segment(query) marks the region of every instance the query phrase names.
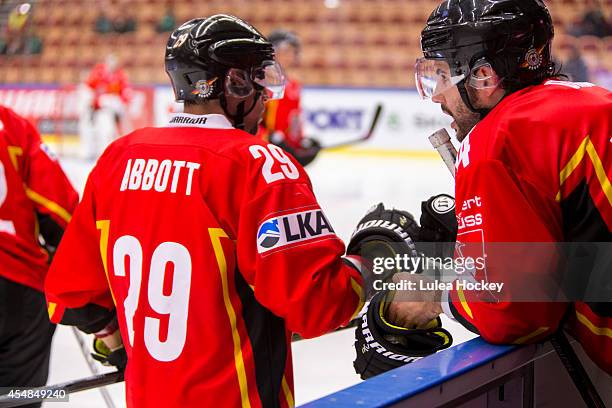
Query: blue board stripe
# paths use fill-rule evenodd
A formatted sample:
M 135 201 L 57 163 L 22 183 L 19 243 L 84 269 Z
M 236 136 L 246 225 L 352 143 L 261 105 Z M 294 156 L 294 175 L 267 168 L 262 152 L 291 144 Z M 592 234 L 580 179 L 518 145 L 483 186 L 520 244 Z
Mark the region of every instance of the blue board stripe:
M 339 407 L 353 407 L 358 406 L 369 407 L 384 407 L 409 398 L 415 395 L 499 358 L 515 350 L 518 346 L 502 346 L 489 344 L 480 338 L 476 338 L 466 342 L 442 351 L 423 359 L 380 375 L 348 388 L 306 404 L 302 407 L 314 408 Z

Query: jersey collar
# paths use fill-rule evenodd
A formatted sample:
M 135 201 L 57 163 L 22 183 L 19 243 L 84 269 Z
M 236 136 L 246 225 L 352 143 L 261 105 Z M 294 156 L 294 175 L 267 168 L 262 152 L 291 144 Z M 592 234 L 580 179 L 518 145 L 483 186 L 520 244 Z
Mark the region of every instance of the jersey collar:
M 231 129 L 234 127 L 224 115 L 218 114 L 198 115 L 183 113 L 177 113 L 172 116 L 168 125 L 170 127 L 196 127 L 203 128 L 226 129 Z

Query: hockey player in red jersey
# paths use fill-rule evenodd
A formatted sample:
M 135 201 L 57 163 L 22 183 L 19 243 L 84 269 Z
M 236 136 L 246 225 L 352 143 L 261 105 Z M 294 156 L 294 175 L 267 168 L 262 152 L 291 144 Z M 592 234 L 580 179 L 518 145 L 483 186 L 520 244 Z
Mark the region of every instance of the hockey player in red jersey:
M 301 51 L 301 44 L 297 35 L 293 32 L 281 29 L 276 29 L 269 34 L 268 39 L 274 46 L 277 60 L 289 74 L 283 97 L 277 100 L 272 100 L 267 102 L 263 120 L 261 124 L 259 135 L 280 147 L 295 157 L 299 163 L 305 166 L 312 162 L 321 149 L 319 142 L 315 139 L 306 137 L 303 132 L 301 101 L 301 95 L 302 87 L 291 71 L 298 65 Z
M 47 379 L 51 342 L 55 327 L 48 319 L 43 291 L 44 281 L 51 257 L 78 201 L 78 196 L 63 172 L 56 159 L 42 142 L 36 129 L 28 122 L 9 109 L 0 106 L 0 385 L 4 387 L 10 386 L 29 387 L 45 385 Z
M 454 206 L 446 206 L 447 211 L 432 211 L 433 199 L 424 204 L 421 235 L 454 241 L 456 231 L 456 257 L 472 253 L 475 248 L 487 257 L 484 266 L 472 268 L 472 279 L 485 282 L 506 282 L 508 289 L 497 297 L 460 288 L 434 292 L 422 291 L 421 297 L 408 302 L 395 302 L 389 307 L 387 318 L 405 327 L 424 324 L 443 311 L 490 342 L 518 344 L 541 341 L 554 334 L 561 324 L 579 341 L 587 355 L 602 369 L 593 380 L 605 385 L 608 394 L 612 386 L 612 310 L 608 289 L 612 280 L 609 267 L 612 230 L 612 93 L 589 83 L 575 83 L 559 80 L 550 53 L 554 25 L 542 0 L 444 1 L 430 16 L 420 38 L 424 57 L 416 62 L 416 79 L 420 94 L 440 105 L 442 110 L 454 118 L 452 125 L 461 144 L 456 163 L 456 221 L 439 222 Z M 529 253 L 526 243 L 562 243 L 605 243 L 600 255 L 606 256 L 607 270 L 597 269 L 594 257 L 566 276 L 575 284 L 568 302 L 545 297 L 530 298 L 520 293 L 538 294 L 539 285 L 557 281 L 553 245 L 533 244 Z M 580 297 L 575 286 L 593 283 L 597 277 L 603 297 L 584 292 Z M 520 248 L 525 257 L 511 259 L 499 253 L 503 243 L 524 243 L 519 245 L 506 244 L 506 250 Z
M 81 108 L 82 114 L 80 120 L 80 127 L 79 132 L 81 136 L 82 156 L 87 159 L 94 159 L 100 156 L 104 149 L 123 132 L 131 131 L 128 109 L 128 104 L 131 98 L 131 89 L 129 85 L 127 76 L 120 66 L 117 57 L 113 54 L 108 54 L 103 63 L 96 64 L 89 74 L 81 88 L 82 102 L 85 106 Z
M 294 406 L 290 341 L 292 331 L 307 337 L 320 335 L 347 323 L 360 309 L 364 300 L 363 279 L 358 268 L 359 256 L 342 257 L 345 249 L 317 202 L 305 170 L 279 147 L 255 137 L 266 99 L 282 96 L 285 75 L 275 60 L 272 45 L 251 25 L 233 16 L 219 15 L 188 21 L 171 34 L 166 50 L 166 66 L 177 100 L 184 102 L 185 113 L 175 115 L 166 127 L 140 129 L 112 143 L 89 175 L 84 195 L 60 246 L 45 284 L 51 321 L 74 325 L 97 336 L 95 346 L 99 358 L 121 367 L 125 367 L 127 407 Z

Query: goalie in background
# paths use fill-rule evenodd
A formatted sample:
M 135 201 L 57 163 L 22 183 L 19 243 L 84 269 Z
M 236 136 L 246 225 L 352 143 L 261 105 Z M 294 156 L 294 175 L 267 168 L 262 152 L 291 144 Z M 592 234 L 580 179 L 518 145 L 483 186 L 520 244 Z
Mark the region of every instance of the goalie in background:
M 97 64 L 92 70 L 81 85 L 79 94 L 80 100 L 79 134 L 81 139 L 81 156 L 87 160 L 94 160 L 101 154 L 108 145 L 120 135 L 126 133 L 131 130 L 127 109 L 130 98 L 130 89 L 125 72 L 120 68 L 118 58 L 113 54 L 109 54 L 103 63 Z
M 259 136 L 275 144 L 294 156 L 301 165 L 305 166 L 312 162 L 321 149 L 319 142 L 313 138 L 306 137 L 303 133 L 302 113 L 300 97 L 301 91 L 301 84 L 293 76 L 291 71 L 299 64 L 301 44 L 297 35 L 293 32 L 278 28 L 269 34 L 268 40 L 273 44 L 277 58 L 288 76 L 284 95 L 282 99 L 268 101 L 260 129 Z

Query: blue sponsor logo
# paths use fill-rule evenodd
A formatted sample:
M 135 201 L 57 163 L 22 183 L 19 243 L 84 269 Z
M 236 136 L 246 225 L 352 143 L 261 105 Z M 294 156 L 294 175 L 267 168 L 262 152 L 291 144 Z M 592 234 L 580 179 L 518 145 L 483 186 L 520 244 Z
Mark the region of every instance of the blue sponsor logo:
M 334 231 L 323 213 L 320 209 L 289 214 L 265 220 L 260 226 L 257 234 L 258 252 L 261 253 L 288 245 L 329 235 L 335 235 Z
M 274 219 L 269 221 L 265 222 L 260 226 L 257 237 L 258 243 L 261 247 L 268 249 L 272 247 L 277 244 L 280 239 L 280 231 L 278 225 L 278 219 Z
M 364 115 L 364 111 L 360 109 L 339 109 L 335 110 L 319 109 L 315 110 L 307 111 L 306 115 L 307 121 L 320 130 L 362 130 L 362 122 Z

